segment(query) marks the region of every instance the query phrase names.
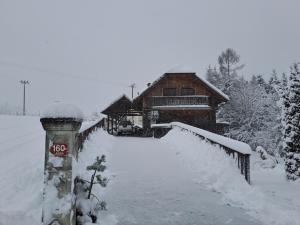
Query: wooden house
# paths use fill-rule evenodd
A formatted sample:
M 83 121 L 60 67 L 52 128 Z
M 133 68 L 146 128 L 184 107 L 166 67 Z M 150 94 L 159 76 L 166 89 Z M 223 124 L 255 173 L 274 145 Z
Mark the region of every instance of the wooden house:
M 204 79 L 197 76 L 195 72 L 168 72 L 163 75 L 157 80 L 148 86 L 139 96 L 134 99 L 133 104 L 135 109 L 143 112 L 143 129 L 150 129 L 151 123 L 167 123 L 175 121 L 181 122 L 217 133 L 222 133 L 224 128 L 223 125 L 216 122 L 216 110 L 219 104 L 229 100 L 228 96 Z

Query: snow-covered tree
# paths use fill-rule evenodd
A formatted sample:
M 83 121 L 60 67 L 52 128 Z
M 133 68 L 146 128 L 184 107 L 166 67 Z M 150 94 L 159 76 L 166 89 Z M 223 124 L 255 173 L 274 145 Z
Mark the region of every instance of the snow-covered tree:
M 281 83 L 278 78 L 278 76 L 276 70 L 273 70 L 271 74 L 271 76 L 268 83 L 267 92 L 270 93 L 274 94 L 278 99 L 278 94 L 277 90 Z
M 274 116 L 276 119 L 276 109 L 273 107 L 276 107 L 271 95 L 266 92 L 265 88 L 254 83 L 249 82 L 241 78 L 238 83 L 236 82 L 230 93 L 230 100 L 220 111 L 218 115 L 220 117 L 224 120 L 230 122 L 231 125 L 230 130 L 230 136 L 237 139 L 248 143 L 255 148 L 258 145 L 264 146 L 271 154 L 275 151 L 276 146 L 273 142 L 272 134 L 267 132 L 271 131 L 270 126 L 275 126 L 274 121 Z
M 267 92 L 268 86 L 268 85 L 264 79 L 262 75 L 253 75 L 251 80 L 251 84 L 253 85 L 257 85 L 263 87 Z
M 218 119 L 229 122 L 230 128 L 228 136 L 250 144 L 254 150 L 258 146 L 262 146 L 270 154 L 276 157 L 282 149 L 282 127 L 280 121 L 280 109 L 276 103 L 279 99 L 278 91 L 282 86 L 279 87 L 279 83 L 277 76 L 276 71 L 273 71 L 270 81 L 266 82 L 262 75 L 254 75 L 250 81 L 246 80 L 237 73 L 244 65 L 239 65 L 240 57 L 233 49 L 227 49 L 218 57 L 219 70 L 213 69 L 210 66 L 207 71 L 207 78 L 210 82 L 223 91 L 229 96 L 230 100 L 219 108 L 217 115 Z
M 272 131 L 272 132 L 276 133 L 276 137 L 278 149 L 278 154 L 283 157 L 283 140 L 285 123 L 286 113 L 285 103 L 287 99 L 288 90 L 287 89 L 287 78 L 285 74 L 283 72 L 282 77 L 280 81 L 275 70 L 272 71 L 271 77 L 269 81 L 269 91 L 273 96 L 274 102 L 276 102 L 277 109 L 278 113 L 278 117 L 275 118 L 278 122 L 276 126 L 277 129 L 271 129 L 270 132 Z
M 223 85 L 224 87 L 223 82 L 221 76 L 221 74 L 217 71 L 216 67 L 212 68 L 213 67 L 209 66 L 206 72 L 206 76 L 208 81 L 216 86 L 217 88 L 222 89 Z
M 81 225 L 87 223 L 97 223 L 97 215 L 100 210 L 106 210 L 106 201 L 100 201 L 98 197 L 92 193 L 93 187 L 95 184 L 99 184 L 102 187 L 106 187 L 108 182 L 107 178 L 104 177 L 100 174 L 106 169 L 105 162 L 105 157 L 103 154 L 101 157 L 97 157 L 94 163 L 88 166 L 87 169 L 89 171 L 93 171 L 91 176 L 90 181 L 84 179 L 76 176 L 75 182 L 76 186 L 75 187 L 75 192 L 77 200 L 76 202 L 77 210 L 77 224 Z
M 285 163 L 287 178 L 290 180 L 297 180 L 300 176 L 300 68 L 299 70 L 300 63 L 298 64 L 294 64 L 291 68 L 287 84 L 287 91 L 283 94 L 282 99 L 282 104 L 283 102 L 285 120 L 284 121 L 284 147 Z

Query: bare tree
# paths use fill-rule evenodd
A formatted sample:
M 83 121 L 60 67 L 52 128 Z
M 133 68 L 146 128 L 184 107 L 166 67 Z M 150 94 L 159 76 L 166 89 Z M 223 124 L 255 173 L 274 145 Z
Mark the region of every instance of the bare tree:
M 236 51 L 230 48 L 229 48 L 224 51 L 221 54 L 218 58 L 219 70 L 221 77 L 223 81 L 223 85 L 222 89 L 223 91 L 228 93 L 229 90 L 233 83 L 234 79 L 236 79 L 237 75 L 237 70 L 243 69 L 244 65 L 239 65 L 240 60 L 240 56 L 236 53 Z

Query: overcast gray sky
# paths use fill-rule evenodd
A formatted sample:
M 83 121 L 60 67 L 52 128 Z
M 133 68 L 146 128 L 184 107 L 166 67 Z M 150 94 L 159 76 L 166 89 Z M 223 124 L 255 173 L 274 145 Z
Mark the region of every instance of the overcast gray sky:
M 51 0 L 47 1 L 33 0 L 0 0 L 0 105 L 7 101 L 13 105 L 22 105 L 22 90 L 18 80 L 23 79 L 31 80 L 28 89 L 28 110 L 37 111 L 57 100 L 76 104 L 87 114 L 93 111 L 99 111 L 117 96 L 125 92 L 130 95 L 129 83 L 137 82 L 137 91 L 175 65 L 181 64 L 190 66 L 200 75 L 205 75 L 205 71 L 209 64 L 215 65 L 217 57 L 227 46 L 233 48 L 240 54 L 242 63 L 247 64 L 241 74 L 247 78 L 254 74 L 261 74 L 268 76 L 274 68 L 280 72 L 287 71 L 290 64 L 300 60 L 300 0 L 294 0 L 170 0 L 106 0 L 89 0 L 75 1 Z

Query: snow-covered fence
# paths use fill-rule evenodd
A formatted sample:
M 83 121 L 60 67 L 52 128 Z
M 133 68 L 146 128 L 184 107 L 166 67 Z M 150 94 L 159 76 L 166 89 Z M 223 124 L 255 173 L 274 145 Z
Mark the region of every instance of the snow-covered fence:
M 196 136 L 209 142 L 214 145 L 218 145 L 222 149 L 230 156 L 236 159 L 238 168 L 240 169 L 241 174 L 245 176 L 246 181 L 250 184 L 250 162 L 251 148 L 248 144 L 229 138 L 198 128 L 183 123 L 177 122 L 172 122 L 167 124 L 153 124 L 151 127 L 155 129 L 162 129 L 160 128 L 171 129 L 176 127 L 189 132 Z
M 102 118 L 102 119 L 94 121 L 90 123 L 84 123 L 81 128 L 78 135 L 77 136 L 77 143 L 78 149 L 82 149 L 84 142 L 88 139 L 89 135 L 95 131 L 99 128 L 104 126 L 104 118 Z

